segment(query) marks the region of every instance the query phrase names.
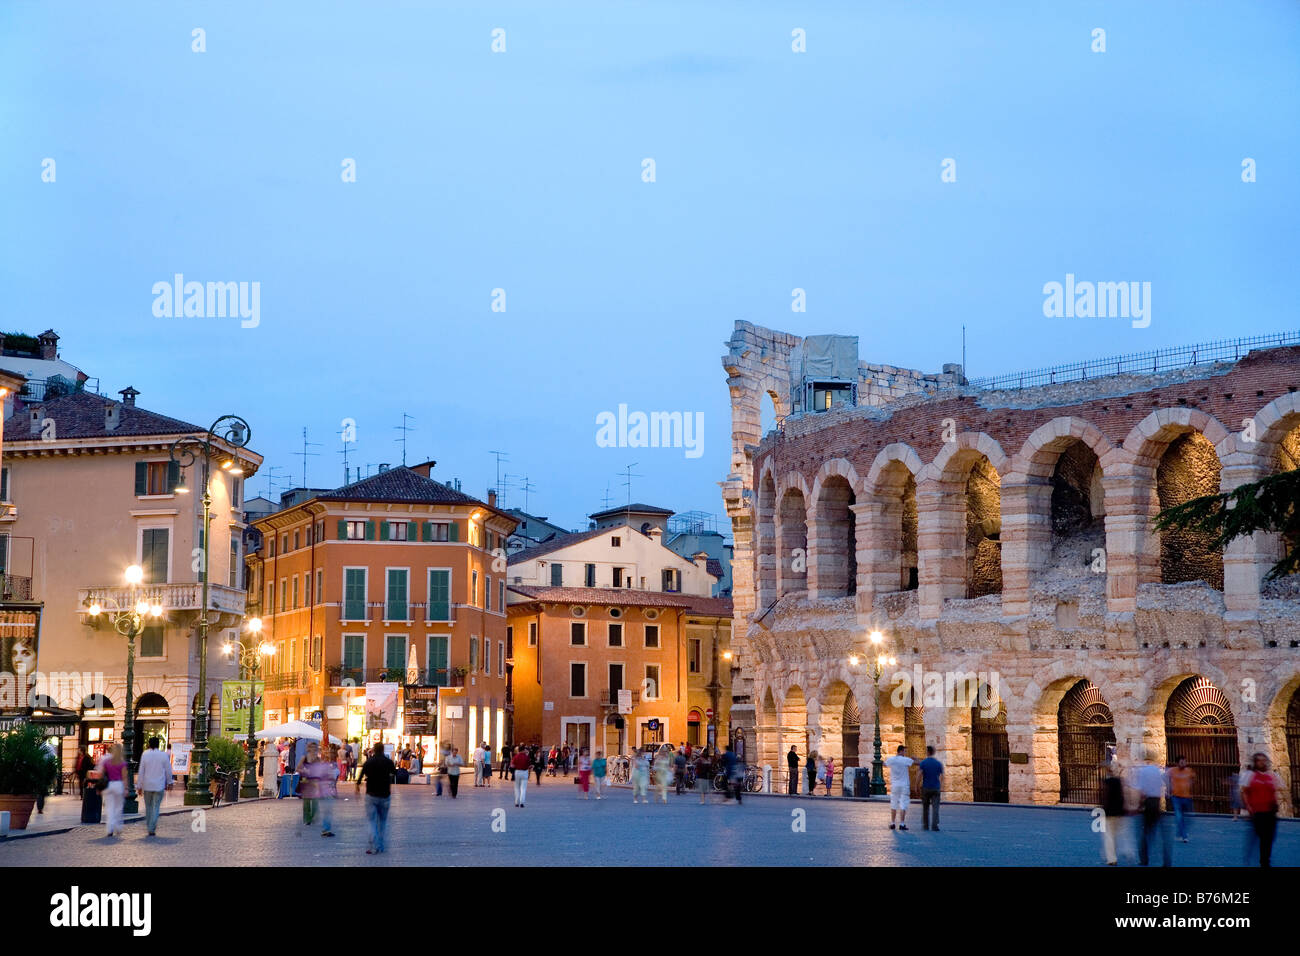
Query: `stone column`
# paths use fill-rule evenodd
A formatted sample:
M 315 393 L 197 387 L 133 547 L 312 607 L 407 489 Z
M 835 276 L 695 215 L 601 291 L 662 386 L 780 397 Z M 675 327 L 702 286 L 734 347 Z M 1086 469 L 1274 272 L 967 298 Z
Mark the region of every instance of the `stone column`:
M 901 524 L 902 504 L 898 499 L 872 498 L 863 503 L 851 506 L 854 515 L 857 550 L 857 591 L 862 597 L 859 604 L 866 609 L 871 608 L 875 595 L 901 590 Z
M 1129 466 L 1124 472 L 1104 476 L 1107 588 L 1107 610 L 1111 613 L 1132 613 L 1136 611 L 1137 584 L 1146 581 L 1159 580 L 1159 564 L 1158 541 L 1150 531 L 1151 497 L 1154 491 L 1154 476 L 1148 468 L 1135 473 Z
M 922 620 L 933 620 L 939 618 L 944 599 L 966 597 L 965 531 L 966 513 L 963 482 L 928 479 L 917 484 L 919 613 Z
M 1014 473 L 1004 479 L 1001 492 L 1002 540 L 1003 614 L 1009 616 L 1028 614 L 1030 607 L 1030 591 L 1032 574 L 1046 565 L 1050 556 L 1051 544 L 1051 484 L 1029 483 L 1034 480 Z
M 1276 536 L 1257 533 L 1246 537 L 1236 538 L 1225 546 L 1223 557 L 1225 610 L 1229 619 L 1252 619 L 1258 614 L 1260 599 L 1260 584 L 1274 558 L 1270 556 Z M 1243 485 L 1258 480 L 1260 476 L 1253 457 L 1239 452 L 1226 457 L 1221 466 L 1220 490 L 1226 494 Z

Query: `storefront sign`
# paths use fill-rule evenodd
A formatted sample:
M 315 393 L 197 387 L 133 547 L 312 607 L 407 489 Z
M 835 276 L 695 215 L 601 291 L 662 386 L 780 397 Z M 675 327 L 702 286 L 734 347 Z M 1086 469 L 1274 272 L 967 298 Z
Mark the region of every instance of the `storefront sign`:
M 263 701 L 264 693 L 264 682 L 259 681 L 255 682 L 235 680 L 222 681 L 221 700 L 221 727 L 223 736 L 233 739 L 248 735 L 249 729 L 250 684 L 253 690 L 253 729 L 260 730 L 264 725 Z
M 436 733 L 437 687 L 417 687 L 409 686 L 405 688 L 403 720 L 403 732 L 408 735 L 426 736 Z

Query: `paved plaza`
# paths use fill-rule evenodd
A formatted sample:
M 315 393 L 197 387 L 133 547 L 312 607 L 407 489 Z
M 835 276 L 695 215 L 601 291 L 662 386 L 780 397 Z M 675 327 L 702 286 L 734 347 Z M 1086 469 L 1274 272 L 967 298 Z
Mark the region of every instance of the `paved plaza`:
M 106 840 L 101 826 L 0 842 L 0 866 L 76 866 L 91 862 L 101 866 L 397 865 L 698 866 L 970 866 L 1100 866 L 1099 840 L 1086 810 L 946 804 L 939 833 L 921 831 L 919 803 L 909 813 L 909 832 L 889 831 L 887 803 L 807 797 L 750 796 L 741 806 L 714 801 L 702 808 L 696 795 L 669 796 L 669 804 L 633 805 L 629 789 L 615 789 L 603 801 L 583 801 L 567 779 L 547 779 L 540 788 L 530 784 L 527 808 L 514 809 L 511 788 L 501 781 L 489 789 L 464 788 L 455 802 L 425 786 L 395 787 L 386 855 L 366 856 L 367 830 L 361 801 L 348 785 L 336 805 L 333 840 L 301 824 L 301 802 L 288 799 L 235 804 L 202 814 L 206 832 L 192 832 L 193 810 L 163 816 L 157 839 L 147 839 L 142 823 L 128 823 L 124 838 Z M 1194 818 L 1191 844 L 1174 843 L 1174 866 L 1239 866 L 1248 824 L 1209 816 Z M 1300 822 L 1282 821 L 1273 859 L 1276 866 L 1300 866 Z

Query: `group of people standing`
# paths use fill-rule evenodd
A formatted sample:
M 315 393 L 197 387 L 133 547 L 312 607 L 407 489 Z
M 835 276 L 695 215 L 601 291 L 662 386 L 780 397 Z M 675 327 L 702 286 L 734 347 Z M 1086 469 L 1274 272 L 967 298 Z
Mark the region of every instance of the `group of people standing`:
M 825 786 L 824 795 L 828 796 L 832 795 L 834 778 L 836 768 L 834 757 L 829 757 L 822 761 L 814 750 L 807 754 L 803 769 L 803 776 L 807 784 L 807 793 L 811 795 L 816 793 L 816 789 L 819 783 Z M 796 747 L 792 746 L 786 756 L 788 775 L 788 791 L 792 796 L 800 793 L 800 762 Z
M 1118 865 L 1124 830 L 1119 820 L 1131 814 L 1137 820 L 1133 830 L 1139 865 L 1149 865 L 1152 844 L 1159 841 L 1163 866 L 1172 865 L 1171 837 L 1163 803 L 1167 797 L 1172 805 L 1176 838 L 1183 843 L 1190 843 L 1190 824 L 1196 775 L 1183 755 L 1176 756 L 1173 766 L 1164 767 L 1157 763 L 1154 752 L 1148 751 L 1142 764 L 1132 769 L 1125 778 L 1114 760 L 1105 769 L 1102 804 L 1104 823 L 1102 827 L 1103 857 L 1108 865 Z M 1250 764 L 1232 778 L 1229 784 L 1234 819 L 1243 818 L 1251 825 L 1245 844 L 1244 862 L 1250 863 L 1257 852 L 1260 867 L 1269 867 L 1276 835 L 1281 779 L 1271 769 L 1271 762 L 1266 754 L 1259 752 L 1253 755 Z

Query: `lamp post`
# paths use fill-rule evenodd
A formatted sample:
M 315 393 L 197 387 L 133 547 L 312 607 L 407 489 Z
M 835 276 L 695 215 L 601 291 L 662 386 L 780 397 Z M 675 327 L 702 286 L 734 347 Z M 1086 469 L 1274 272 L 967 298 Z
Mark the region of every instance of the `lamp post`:
M 223 415 L 215 421 L 204 436 L 190 435 L 176 440 L 170 448 L 170 459 L 185 468 L 202 458 L 202 525 L 201 604 L 199 620 L 199 651 L 198 706 L 195 716 L 194 744 L 192 758 L 195 764 L 184 799 L 185 806 L 208 806 L 211 802 L 208 780 L 207 724 L 208 718 L 206 683 L 207 671 L 207 648 L 211 506 L 210 468 L 214 441 L 219 440 L 234 450 L 247 446 L 252 431 L 245 420 L 236 415 Z M 234 457 L 226 457 L 222 463 L 222 469 L 232 474 L 243 474 Z M 174 489 L 177 493 L 188 493 L 189 489 L 183 482 Z
M 257 763 L 255 741 L 256 684 L 263 657 L 271 655 L 274 651 L 273 644 L 263 642 L 254 646 L 248 646 L 237 640 L 226 642 L 222 651 L 228 656 L 237 650 L 241 668 L 249 685 L 248 710 L 249 714 L 247 748 L 248 759 L 239 796 L 244 799 L 256 799 L 258 795 L 257 774 Z M 262 630 L 262 620 L 255 616 L 246 623 L 245 628 L 255 640 Z
M 137 565 L 131 565 L 125 571 L 124 576 L 128 586 L 127 601 L 120 605 L 113 598 L 108 598 L 110 606 L 105 607 L 96 601 L 89 606 L 89 616 L 97 621 L 102 613 L 109 612 L 115 630 L 127 638 L 127 658 L 123 740 L 126 767 L 125 794 L 123 806 L 123 813 L 138 813 L 137 794 L 134 785 L 134 748 L 133 681 L 136 636 L 143 630 L 147 619 L 161 619 L 163 610 L 160 604 L 146 601 L 139 589 L 143 579 L 143 569 Z
M 872 660 L 872 676 L 874 683 L 875 711 L 874 748 L 872 767 L 871 795 L 882 795 L 886 793 L 886 789 L 883 772 L 882 745 L 880 726 L 880 711 L 879 680 L 885 667 L 897 665 L 896 659 L 883 653 L 878 653 Z M 870 632 L 869 639 L 872 645 L 878 650 L 882 648 L 884 637 L 879 630 Z

